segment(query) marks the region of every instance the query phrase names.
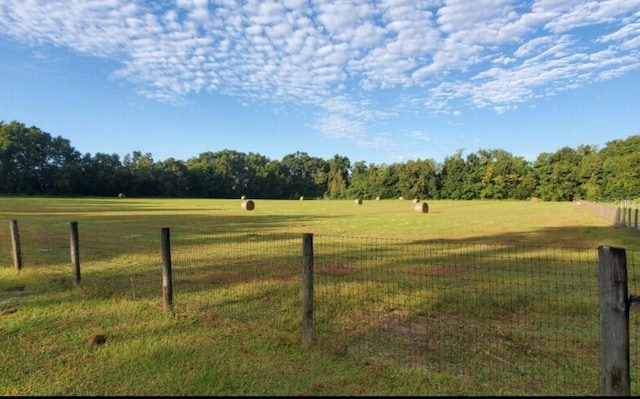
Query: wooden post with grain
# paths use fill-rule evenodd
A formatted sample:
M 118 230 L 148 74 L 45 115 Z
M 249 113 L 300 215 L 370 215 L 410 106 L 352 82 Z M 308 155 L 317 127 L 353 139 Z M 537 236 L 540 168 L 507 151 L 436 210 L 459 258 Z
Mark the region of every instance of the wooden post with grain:
M 10 227 L 12 247 L 12 251 L 14 264 L 16 271 L 20 271 L 22 268 L 22 257 L 20 241 L 18 225 L 18 220 L 10 220 Z
M 78 287 L 80 285 L 81 277 L 80 267 L 79 252 L 79 241 L 78 222 L 73 220 L 70 224 L 70 256 L 73 269 L 74 287 Z
M 313 264 L 314 260 L 313 247 L 313 234 L 309 233 L 305 233 L 302 238 L 303 248 L 303 276 L 302 299 L 302 319 L 303 331 L 302 335 L 303 345 L 309 347 L 313 341 L 313 287 L 314 283 L 313 274 Z
M 625 249 L 606 246 L 600 246 L 598 250 L 599 274 L 598 282 L 599 288 L 599 297 L 601 337 L 600 366 L 601 378 L 601 396 L 630 396 L 630 369 L 629 346 L 629 313 L 630 303 L 628 293 L 626 255 Z
M 170 229 L 167 227 L 162 227 L 161 232 L 162 260 L 163 260 L 163 278 L 162 282 L 163 286 L 163 297 L 165 310 L 171 310 L 173 303 L 172 271 L 172 270 L 170 239 Z

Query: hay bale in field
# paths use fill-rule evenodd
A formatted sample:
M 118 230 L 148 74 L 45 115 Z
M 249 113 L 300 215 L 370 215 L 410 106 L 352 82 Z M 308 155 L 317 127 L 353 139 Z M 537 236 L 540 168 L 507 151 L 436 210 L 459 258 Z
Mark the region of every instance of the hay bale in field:
M 538 202 L 539 200 L 539 198 L 537 197 L 532 197 L 531 200 L 531 202 Z
M 414 210 L 417 212 L 424 213 L 428 213 L 428 204 L 425 202 L 416 202 L 414 206 Z
M 243 201 L 247 199 L 248 198 L 244 195 L 242 195 L 241 197 L 241 201 L 242 199 Z
M 380 198 L 378 195 L 376 198 L 376 201 L 379 201 L 380 199 Z
M 124 193 L 119 193 L 118 195 L 118 199 L 119 198 L 121 199 L 126 198 L 126 194 Z
M 362 199 L 359 199 L 359 198 L 355 200 L 355 204 L 360 205 L 362 204 Z
M 243 200 L 241 204 L 241 209 L 249 211 L 253 210 L 255 207 L 254 201 L 250 200 Z
M 300 201 L 304 201 L 304 196 L 301 196 L 300 199 Z
M 401 196 L 400 195 L 399 200 L 404 200 L 403 196 Z
M 420 199 L 416 198 L 413 199 L 413 204 L 416 204 L 420 202 Z

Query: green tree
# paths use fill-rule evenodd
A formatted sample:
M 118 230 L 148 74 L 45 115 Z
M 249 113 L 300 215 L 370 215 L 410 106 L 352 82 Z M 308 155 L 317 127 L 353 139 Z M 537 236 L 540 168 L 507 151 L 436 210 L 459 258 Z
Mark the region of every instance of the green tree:
M 158 162 L 153 165 L 153 174 L 155 178 L 157 191 L 156 195 L 163 197 L 182 197 L 190 195 L 190 174 L 186 164 L 182 161 L 171 158 Z
M 133 154 L 126 154 L 123 159 L 123 165 L 131 177 L 131 180 L 126 189 L 127 194 L 138 196 L 158 196 L 158 191 L 156 185 L 156 176 L 154 172 L 155 167 L 153 158 L 150 153 L 143 154 L 139 151 L 133 151 Z
M 69 194 L 73 192 L 73 179 L 78 177 L 78 170 L 74 166 L 79 162 L 79 154 L 70 146 L 69 141 L 59 136 L 54 138 L 49 134 L 34 126 L 27 128 L 24 124 L 14 121 L 8 124 L 0 121 L 0 191 L 5 193 L 36 194 L 48 194 L 52 193 Z
M 533 168 L 523 157 L 515 157 L 511 154 L 503 150 L 495 149 L 493 150 L 478 150 L 479 157 L 483 159 L 483 167 L 482 182 L 480 194 L 480 198 L 487 199 L 525 199 L 531 197 L 535 189 L 535 180 L 533 176 Z
M 331 198 L 345 198 L 347 195 L 347 188 L 349 187 L 350 179 L 350 171 L 351 165 L 348 158 L 336 154 L 329 162 L 329 169 L 327 185 L 327 195 Z
M 614 140 L 607 142 L 604 148 L 599 152 L 600 156 L 603 161 L 602 168 L 602 196 L 606 198 L 615 199 L 634 199 L 640 197 L 640 135 L 633 135 L 624 140 Z
M 298 152 L 284 156 L 280 162 L 281 168 L 281 175 L 283 179 L 283 183 L 286 187 L 286 197 L 291 199 L 303 196 L 310 198 L 317 197 L 321 197 L 326 188 L 326 183 L 328 178 L 329 164 L 325 161 L 319 158 L 310 156 L 305 152 Z
M 220 193 L 218 186 L 219 182 L 217 178 L 217 174 L 214 166 L 215 154 L 209 150 L 200 154 L 196 157 L 191 158 L 186 161 L 186 165 L 191 179 L 191 183 L 189 187 L 190 195 L 194 197 L 207 198 L 214 198 Z
M 438 178 L 436 174 L 436 166 L 433 160 L 419 160 L 410 160 L 403 164 L 399 164 L 397 168 L 398 178 L 398 189 L 402 196 L 409 198 L 416 198 L 421 199 L 428 198 L 432 198 L 436 195 Z
M 554 153 L 543 153 L 539 155 L 534 164 L 534 168 L 539 184 L 536 190 L 539 197 L 545 200 L 552 201 L 570 201 L 581 197 L 581 187 L 583 183 L 580 178 L 579 167 L 581 163 L 581 156 L 576 150 L 569 147 L 564 147 Z
M 347 191 L 347 196 L 351 198 L 371 199 L 372 197 L 371 193 L 369 189 L 369 174 L 368 176 L 369 169 L 367 165 L 364 161 L 358 161 L 353 164 L 353 167 L 351 171 L 350 180 L 351 183 Z

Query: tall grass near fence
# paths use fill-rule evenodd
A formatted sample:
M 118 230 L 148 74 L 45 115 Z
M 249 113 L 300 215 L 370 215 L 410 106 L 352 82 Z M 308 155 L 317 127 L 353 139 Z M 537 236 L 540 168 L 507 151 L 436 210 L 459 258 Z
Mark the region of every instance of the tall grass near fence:
M 164 393 L 185 394 L 512 394 L 587 395 L 599 392 L 599 335 L 596 246 L 604 244 L 628 247 L 630 293 L 638 293 L 637 236 L 628 230 L 610 226 L 587 208 L 569 204 L 477 202 L 432 202 L 429 214 L 416 214 L 411 204 L 398 201 L 366 202 L 354 209 L 350 201 L 257 201 L 253 214 L 240 210 L 239 201 L 99 200 L 46 200 L 39 203 L 0 203 L 5 216 L 19 219 L 24 253 L 24 271 L 12 275 L 9 251 L 0 254 L 3 278 L 0 282 L 0 342 L 11 361 L 5 363 L 0 383 L 5 393 L 62 394 Z M 302 231 L 314 233 L 315 271 L 314 345 L 308 350 L 301 348 Z M 171 226 L 175 308 L 170 314 L 162 310 L 160 227 Z M 69 253 L 69 220 L 79 220 L 82 284 L 73 290 Z M 638 319 L 632 312 L 632 393 L 638 394 Z M 83 341 L 101 325 L 110 337 L 104 351 L 88 353 Z M 43 356 L 39 341 L 59 357 Z M 0 228 L 0 243 L 7 244 L 8 233 Z M 61 337 L 46 334 L 61 327 Z M 81 367 L 88 362 L 96 369 Z

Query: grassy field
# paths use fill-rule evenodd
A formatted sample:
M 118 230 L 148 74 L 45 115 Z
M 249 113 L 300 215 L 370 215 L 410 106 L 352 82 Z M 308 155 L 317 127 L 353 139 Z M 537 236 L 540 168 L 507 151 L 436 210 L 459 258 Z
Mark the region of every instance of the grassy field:
M 418 267 L 420 256 L 405 248 L 430 243 L 455 248 L 505 248 L 531 251 L 535 248 L 558 248 L 582 283 L 598 285 L 592 274 L 579 268 L 584 252 L 604 244 L 639 252 L 638 232 L 609 225 L 586 207 L 573 203 L 504 201 L 428 201 L 429 213 L 415 213 L 412 201 L 388 200 L 363 202 L 328 200 L 282 201 L 255 199 L 255 210 L 243 211 L 238 200 L 60 198 L 0 197 L 0 216 L 19 222 L 24 267 L 18 274 L 12 265 L 9 226 L 0 231 L 0 339 L 4 361 L 0 362 L 0 395 L 457 395 L 524 394 L 581 395 L 598 393 L 598 364 L 585 364 L 597 350 L 598 308 L 578 298 L 562 298 L 570 302 L 529 304 L 529 297 L 557 295 L 559 279 L 567 279 L 566 271 L 556 275 L 557 259 L 539 265 L 544 286 L 517 285 L 522 276 L 506 274 L 513 261 L 529 256 L 492 250 L 490 262 L 481 258 L 458 279 L 447 277 L 456 269 L 442 258 L 437 266 L 447 270 L 446 278 L 429 265 L 428 276 L 441 278 L 443 287 L 424 289 L 420 281 L 426 270 Z M 431 344 L 419 354 L 433 363 L 446 362 L 442 367 L 412 367 L 363 354 L 363 337 L 369 338 L 370 315 L 360 310 L 373 305 L 378 313 L 407 318 L 404 329 L 420 320 L 429 320 L 431 340 L 449 338 L 461 348 L 486 336 L 487 328 L 503 341 L 523 333 L 521 320 L 513 316 L 513 303 L 524 308 L 536 307 L 558 319 L 530 313 L 529 324 L 543 323 L 554 337 L 535 337 L 546 345 L 538 363 L 531 361 L 531 369 L 519 370 L 514 362 L 538 356 L 529 349 L 509 352 L 515 361 L 488 345 L 481 350 L 504 367 L 456 373 L 465 361 L 480 362 L 474 357 L 456 358 L 448 346 Z M 300 344 L 300 234 L 313 232 L 318 250 L 318 298 L 337 298 L 323 302 L 316 315 L 317 343 L 307 349 Z M 171 227 L 176 287 L 174 311 L 163 310 L 161 287 L 158 283 L 160 228 Z M 83 274 L 81 287 L 73 288 L 69 257 L 69 222 L 79 222 Z M 490 292 L 505 289 L 488 278 L 498 276 L 513 288 L 506 305 L 489 298 Z M 573 360 L 566 361 L 562 346 L 573 340 L 584 340 Z M 560 363 L 568 368 L 554 370 L 555 377 L 530 385 L 537 366 L 542 376 Z M 475 331 L 470 319 L 486 312 L 489 325 Z M 89 345 L 88 340 L 97 333 L 108 336 L 105 345 Z M 471 303 L 448 292 L 468 292 L 476 299 Z M 388 281 L 386 271 L 391 266 L 395 274 L 412 276 Z M 376 344 L 377 352 L 391 351 L 393 345 L 367 340 Z M 349 268 L 342 266 L 347 258 L 362 259 Z M 585 368 L 582 379 L 575 380 L 575 371 Z M 391 323 L 388 316 L 377 324 Z

